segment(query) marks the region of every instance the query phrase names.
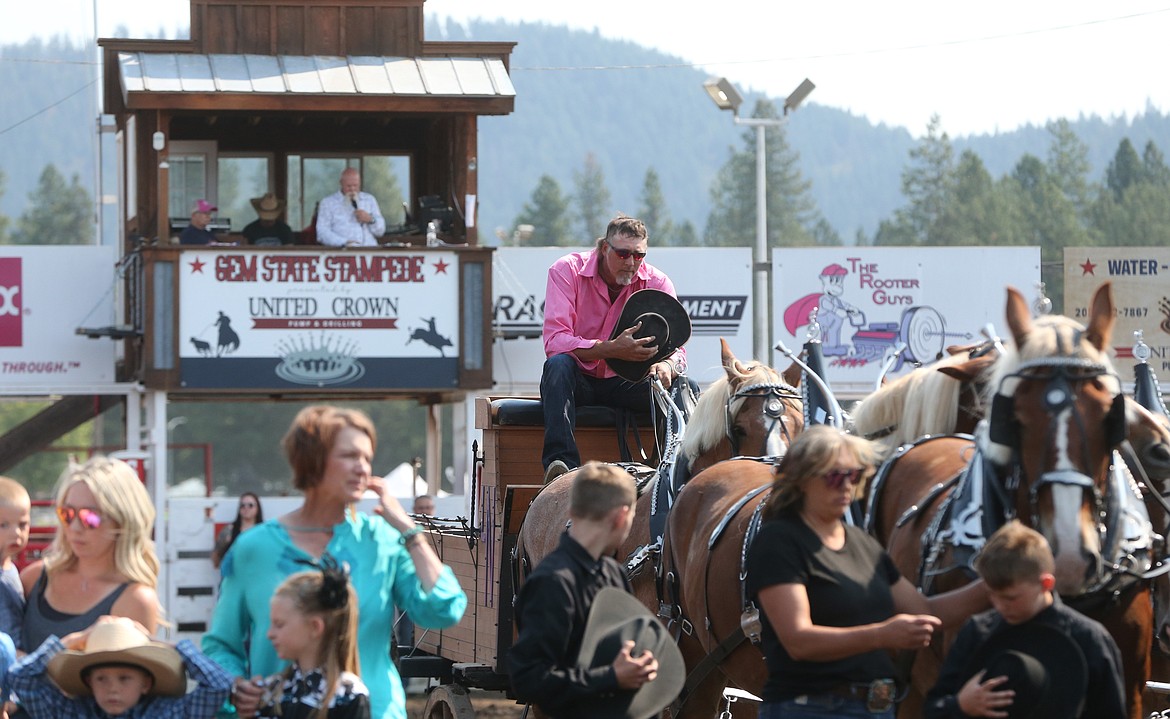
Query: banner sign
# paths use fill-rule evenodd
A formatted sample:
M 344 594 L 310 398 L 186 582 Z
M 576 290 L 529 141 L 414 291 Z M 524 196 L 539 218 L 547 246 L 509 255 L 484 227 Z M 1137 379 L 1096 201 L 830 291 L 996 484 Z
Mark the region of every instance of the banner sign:
M 751 248 L 661 248 L 651 245 L 647 261 L 670 276 L 680 301 L 687 310 L 692 323 L 692 336 L 686 346 L 690 376 L 704 386 L 722 375 L 719 337 L 726 339 L 737 356 L 746 361 L 751 359 Z M 509 393 L 536 393 L 545 357 L 542 340 L 543 310 L 548 268 L 561 256 L 588 248 L 542 247 L 538 248 L 499 248 L 493 257 L 494 327 L 496 334 L 493 363 L 498 391 Z
M 1118 360 L 1133 361 L 1134 332 L 1140 330 L 1151 352 L 1148 362 L 1155 371 L 1170 372 L 1170 248 L 1156 247 L 1069 247 L 1064 249 L 1065 286 L 1065 311 L 1067 315 L 1083 323 L 1088 321 L 1091 300 L 1096 290 L 1107 281 L 1112 283 L 1116 320 L 1112 335 L 1114 355 Z
M 868 393 L 874 389 L 885 361 L 900 341 L 907 346 L 888 376 L 893 377 L 937 359 L 947 346 L 982 342 L 980 331 L 989 321 L 1001 335 L 1007 332 L 1003 322 L 1007 286 L 1014 286 L 1032 300 L 1041 274 L 1039 247 L 883 248 L 846 247 L 808 249 L 779 249 L 773 251 L 773 336 L 795 351 L 802 347 L 808 333 L 811 312 L 815 311 L 830 386 L 839 393 Z
M 187 389 L 267 389 L 444 388 L 457 386 L 459 346 L 459 263 L 455 252 L 363 251 L 276 253 L 269 251 L 188 251 L 181 255 L 180 285 L 181 383 Z
M 114 305 L 115 289 L 121 282 L 115 267 L 117 257 L 113 248 L 94 246 L 6 246 L 0 249 L 0 380 L 6 388 L 32 387 L 65 389 L 94 384 L 106 384 L 115 382 L 115 341 L 107 338 L 92 339 L 75 332 L 79 328 L 107 328 L 116 324 Z

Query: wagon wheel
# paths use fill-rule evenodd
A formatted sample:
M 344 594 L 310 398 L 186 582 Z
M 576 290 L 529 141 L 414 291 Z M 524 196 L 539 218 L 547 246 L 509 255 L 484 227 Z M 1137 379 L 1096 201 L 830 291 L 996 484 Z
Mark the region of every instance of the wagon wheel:
M 474 719 L 475 713 L 471 703 L 467 689 L 458 684 L 448 684 L 433 688 L 430 692 L 422 714 L 423 719 Z
M 944 319 L 934 308 L 927 306 L 910 308 L 903 314 L 900 330 L 900 339 L 907 344 L 907 350 L 898 361 L 899 367 L 903 360 L 927 363 L 935 360 L 944 349 L 946 333 Z

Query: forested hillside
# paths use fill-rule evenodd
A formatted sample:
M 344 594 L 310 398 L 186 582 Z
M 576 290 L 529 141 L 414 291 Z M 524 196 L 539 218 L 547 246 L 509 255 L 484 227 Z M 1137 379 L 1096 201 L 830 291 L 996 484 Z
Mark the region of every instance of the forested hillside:
M 652 168 L 660 179 L 666 209 L 675 224 L 689 219 L 701 234 L 712 208 L 711 184 L 733 148 L 742 149 L 744 129 L 733 125 L 730 115 L 716 109 L 700 87 L 707 74 L 677 59 L 632 43 L 607 40 L 597 34 L 541 24 L 480 22 L 467 27 L 429 20 L 428 39 L 517 40 L 512 74 L 518 93 L 515 112 L 510 116 L 483 118 L 480 123 L 480 225 L 488 242 L 498 226 L 508 232 L 544 174 L 556 180 L 567 195 L 573 192 L 574 174 L 582 172 L 591 154 L 610 193 L 611 210 L 638 211 L 645 173 Z M 77 175 L 80 185 L 92 192 L 94 71 L 92 48 L 32 40 L 25 44 L 0 46 L 0 79 L 6 91 L 0 112 L 0 212 L 15 221 L 24 211 L 46 165 L 52 164 L 63 179 Z M 882 221 L 905 203 L 900 180 L 916 135 L 923 134 L 930 117 L 913 129 L 875 126 L 863 118 L 816 104 L 816 92 L 791 118 L 785 134 L 820 214 L 845 242 L 853 242 L 859 228 L 871 238 Z M 1069 118 L 1071 128 L 1087 147 L 1091 178 L 1099 181 L 1123 137 L 1140 149 L 1151 139 L 1165 150 L 1170 144 L 1170 118 L 1153 110 L 1135 118 Z M 957 152 L 973 149 L 994 178 L 1009 172 L 1026 152 L 1043 158 L 1051 138 L 1045 128 L 1029 127 L 1008 133 L 951 139 Z M 801 67 L 790 69 L 793 86 L 803 77 Z M 749 94 L 744 108 L 750 108 L 758 98 Z

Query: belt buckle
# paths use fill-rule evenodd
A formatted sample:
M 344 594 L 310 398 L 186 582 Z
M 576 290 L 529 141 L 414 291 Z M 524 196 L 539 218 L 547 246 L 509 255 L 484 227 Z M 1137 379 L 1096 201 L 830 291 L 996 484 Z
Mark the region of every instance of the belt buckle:
M 894 703 L 895 689 L 895 682 L 891 679 L 878 679 L 870 683 L 868 690 L 866 704 L 868 711 L 872 713 L 882 713 L 890 711 Z

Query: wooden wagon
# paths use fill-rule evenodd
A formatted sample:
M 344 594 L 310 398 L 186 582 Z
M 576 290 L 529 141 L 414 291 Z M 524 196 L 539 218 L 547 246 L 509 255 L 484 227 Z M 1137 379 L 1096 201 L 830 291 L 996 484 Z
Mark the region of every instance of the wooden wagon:
M 468 608 L 458 625 L 442 631 L 416 630 L 415 646 L 406 650 L 400 660 L 403 677 L 436 677 L 441 684 L 431 690 L 423 715 L 428 719 L 462 719 L 475 716 L 469 696 L 469 689 L 502 690 L 509 693 L 507 654 L 514 638 L 513 606 L 516 568 L 512 554 L 526 511 L 543 484 L 541 457 L 544 430 L 539 399 L 478 397 L 475 406 L 475 425 L 483 434 L 482 444 L 473 444 L 473 483 L 469 490 L 471 517 L 434 519 L 430 536 L 442 561 L 452 567 L 468 597 Z M 648 452 L 654 445 L 653 426 L 646 420 L 619 437 L 615 412 L 606 407 L 579 407 L 576 440 L 583 458 L 610 461 L 622 460 L 622 443 L 637 447 L 634 433 Z

